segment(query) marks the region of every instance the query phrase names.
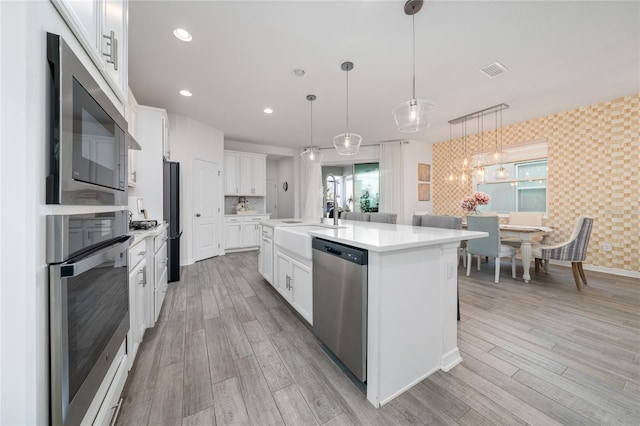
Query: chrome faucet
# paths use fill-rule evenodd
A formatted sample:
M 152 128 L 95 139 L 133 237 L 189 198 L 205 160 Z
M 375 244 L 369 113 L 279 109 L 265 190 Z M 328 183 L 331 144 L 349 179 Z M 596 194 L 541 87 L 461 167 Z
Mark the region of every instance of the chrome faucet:
M 337 200 L 337 184 L 335 176 L 333 174 L 329 174 L 328 173 L 327 178 L 331 177 L 333 182 L 334 201 L 333 212 L 333 219 L 334 225 L 338 226 L 339 214 L 339 210 Z

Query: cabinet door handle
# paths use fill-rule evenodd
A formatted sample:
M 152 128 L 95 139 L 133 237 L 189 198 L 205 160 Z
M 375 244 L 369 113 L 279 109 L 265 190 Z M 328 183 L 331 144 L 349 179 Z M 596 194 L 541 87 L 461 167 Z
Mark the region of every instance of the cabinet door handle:
M 107 57 L 106 62 L 113 64 L 114 70 L 118 70 L 117 47 L 117 40 L 115 36 L 115 32 L 111 30 L 109 35 L 104 35 L 103 33 L 103 38 L 107 38 L 107 45 L 110 49 L 108 53 L 103 52 L 103 56 Z
M 195 217 L 196 216 L 197 217 L 201 217 L 201 214 L 200 213 L 196 213 Z
M 142 256 L 146 254 L 146 251 L 141 251 L 137 253 L 139 254 L 137 255 Z
M 136 181 L 137 171 L 132 171 L 131 173 L 132 177 L 131 175 L 132 179 L 130 179 L 134 182 Z
M 137 283 L 140 284 L 144 287 L 146 286 L 146 268 L 141 269 L 138 274 L 141 275 L 141 280 Z

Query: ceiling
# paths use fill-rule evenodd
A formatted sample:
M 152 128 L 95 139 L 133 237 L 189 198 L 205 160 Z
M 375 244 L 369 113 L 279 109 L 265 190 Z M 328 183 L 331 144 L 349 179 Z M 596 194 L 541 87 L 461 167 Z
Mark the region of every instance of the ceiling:
M 640 92 L 640 2 L 544 1 L 493 2 L 427 1 L 416 17 L 416 96 L 437 102 L 431 128 L 415 133 L 398 133 L 390 110 L 411 97 L 411 18 L 403 12 L 404 1 L 129 1 L 129 84 L 138 102 L 194 118 L 224 132 L 225 139 L 295 148 L 310 145 L 310 110 L 306 95 L 315 93 L 313 135 L 315 145 L 332 146 L 332 137 L 345 131 L 346 73 L 339 68 L 343 61 L 352 61 L 356 67 L 349 74 L 349 131 L 362 135 L 364 144 L 387 140 L 408 139 L 437 142 L 449 139 L 448 120 L 501 103 L 511 105 L 502 115 L 506 125 Z M 477 69 L 498 60 L 510 70 L 490 80 Z M 176 27 L 186 28 L 194 37 L 190 43 L 181 42 L 171 34 Z M 299 67 L 307 72 L 303 78 L 294 76 L 292 70 Z M 177 94 L 183 88 L 194 93 L 189 99 Z M 485 129 L 493 129 L 493 117 L 485 119 Z M 462 133 L 460 125 L 453 127 L 454 138 Z M 263 114 L 265 106 L 274 109 L 273 115 Z M 475 125 L 470 123 L 468 133 L 474 133 Z

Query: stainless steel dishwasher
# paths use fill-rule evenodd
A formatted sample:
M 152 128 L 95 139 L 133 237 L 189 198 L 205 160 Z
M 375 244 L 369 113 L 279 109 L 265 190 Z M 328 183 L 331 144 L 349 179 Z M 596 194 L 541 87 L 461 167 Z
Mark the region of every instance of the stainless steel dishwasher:
M 367 276 L 368 251 L 317 238 L 312 241 L 313 255 L 313 332 L 353 374 L 360 382 L 365 382 L 367 366 L 366 356 L 367 344 Z

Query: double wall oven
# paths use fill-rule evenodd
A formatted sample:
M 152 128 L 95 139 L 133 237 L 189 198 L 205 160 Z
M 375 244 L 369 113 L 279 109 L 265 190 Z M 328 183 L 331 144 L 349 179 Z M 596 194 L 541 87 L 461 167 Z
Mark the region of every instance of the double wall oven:
M 127 203 L 127 124 L 120 112 L 70 48 L 60 36 L 47 32 L 48 140 L 46 182 L 46 203 L 62 206 L 56 210 L 78 212 L 84 209 L 64 209 L 65 205 L 108 206 L 99 210 L 118 210 L 99 213 L 47 216 L 47 261 L 49 265 L 51 425 L 79 425 L 103 396 L 101 386 L 110 381 L 125 356 L 129 317 L 128 250 L 132 237 L 128 236 L 128 213 L 122 209 Z
M 79 424 L 96 394 L 126 337 L 129 327 L 128 250 L 132 237 L 126 235 L 128 224 L 127 211 L 71 215 L 56 215 L 47 217 L 47 261 L 49 265 L 50 287 L 50 346 L 52 424 Z

